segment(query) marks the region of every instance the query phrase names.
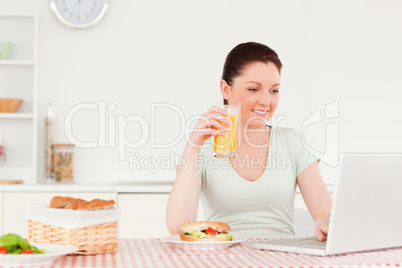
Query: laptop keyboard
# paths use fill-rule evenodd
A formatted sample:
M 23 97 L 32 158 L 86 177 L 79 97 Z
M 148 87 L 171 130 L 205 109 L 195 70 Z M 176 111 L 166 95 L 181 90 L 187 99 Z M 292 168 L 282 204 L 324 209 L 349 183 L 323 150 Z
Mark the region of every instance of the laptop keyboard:
M 325 249 L 326 247 L 326 242 L 321 242 L 317 240 L 301 240 L 303 241 L 299 241 L 299 243 L 295 244 L 298 246 L 314 248 L 320 248 Z

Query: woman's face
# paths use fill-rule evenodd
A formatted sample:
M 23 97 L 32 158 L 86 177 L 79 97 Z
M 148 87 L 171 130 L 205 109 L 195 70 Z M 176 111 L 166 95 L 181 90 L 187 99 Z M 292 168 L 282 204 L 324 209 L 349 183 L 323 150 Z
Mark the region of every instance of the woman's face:
M 221 90 L 224 98 L 228 100 L 228 105 L 240 105 L 241 121 L 242 125 L 247 128 L 260 128 L 264 127 L 276 110 L 279 100 L 280 74 L 275 64 L 271 62 L 266 63 L 260 62 L 255 62 L 246 66 L 240 75 L 234 78 L 232 86 L 229 86 L 223 79 L 221 82 Z

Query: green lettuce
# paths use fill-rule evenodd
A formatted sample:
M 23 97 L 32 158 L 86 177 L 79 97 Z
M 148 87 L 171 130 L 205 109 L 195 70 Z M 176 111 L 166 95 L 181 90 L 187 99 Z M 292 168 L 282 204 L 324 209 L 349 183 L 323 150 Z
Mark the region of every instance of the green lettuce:
M 26 239 L 21 238 L 19 235 L 10 233 L 0 237 L 0 246 L 4 247 L 7 251 L 8 254 L 19 254 L 25 249 L 30 249 L 34 251 L 36 253 L 44 253 L 44 251 L 39 249 L 36 247 L 29 244 Z

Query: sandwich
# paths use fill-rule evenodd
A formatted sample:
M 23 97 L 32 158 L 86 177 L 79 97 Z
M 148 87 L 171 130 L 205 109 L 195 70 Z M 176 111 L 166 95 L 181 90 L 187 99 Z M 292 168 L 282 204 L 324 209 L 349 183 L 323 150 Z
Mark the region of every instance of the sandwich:
M 215 221 L 198 221 L 194 222 L 190 222 L 184 223 L 181 227 L 181 232 L 180 236 L 181 240 L 186 241 L 209 242 L 230 241 L 234 240 L 232 236 L 228 234 L 228 231 L 231 230 L 230 226 L 226 223 Z

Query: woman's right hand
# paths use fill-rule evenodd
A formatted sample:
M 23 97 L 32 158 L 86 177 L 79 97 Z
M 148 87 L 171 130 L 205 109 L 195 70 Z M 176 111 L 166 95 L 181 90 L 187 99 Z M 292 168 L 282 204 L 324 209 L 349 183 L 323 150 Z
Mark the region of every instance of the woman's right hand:
M 209 139 L 212 135 L 225 136 L 225 132 L 228 131 L 231 124 L 230 120 L 228 118 L 229 114 L 222 108 L 213 106 L 199 118 L 190 136 L 190 141 L 189 141 L 192 146 L 201 147 L 207 139 Z

